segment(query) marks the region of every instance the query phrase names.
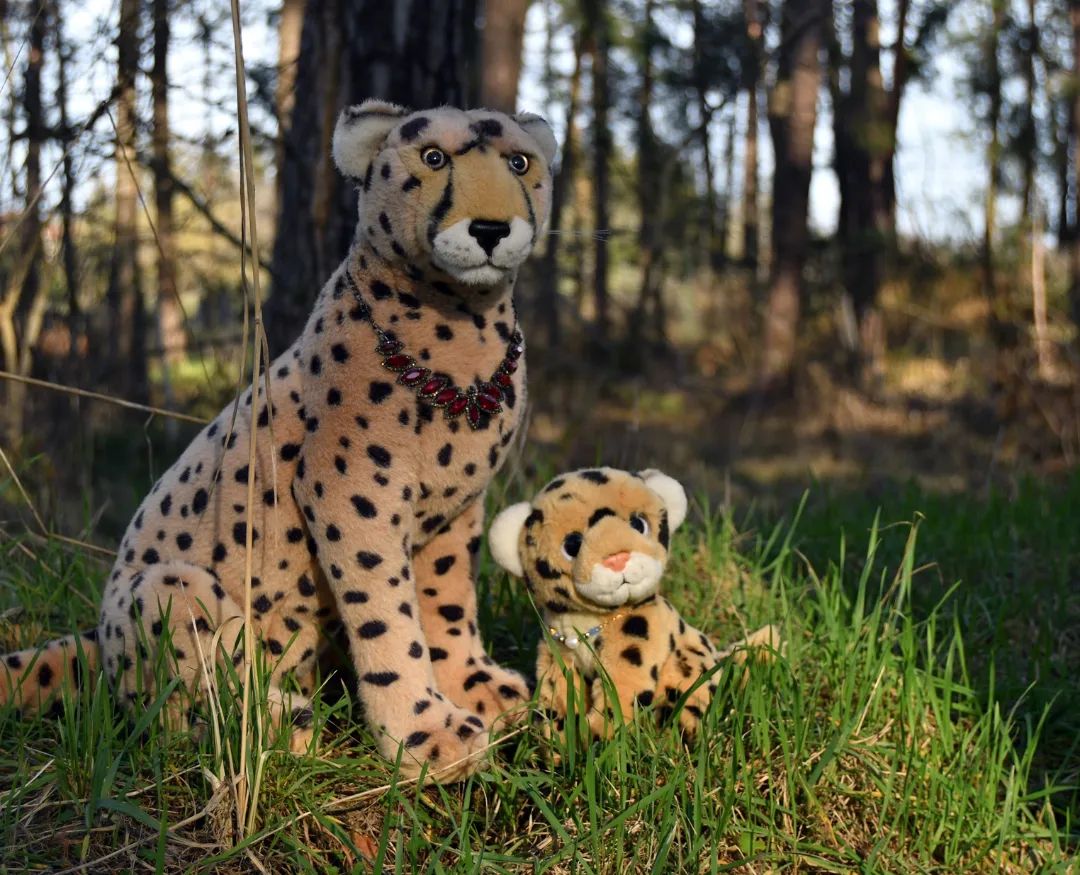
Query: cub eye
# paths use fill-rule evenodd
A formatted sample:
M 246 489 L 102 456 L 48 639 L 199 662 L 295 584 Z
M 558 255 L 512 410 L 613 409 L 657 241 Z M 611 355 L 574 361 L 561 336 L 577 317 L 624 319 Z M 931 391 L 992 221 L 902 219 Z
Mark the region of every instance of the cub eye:
M 524 175 L 528 170 L 530 165 L 529 158 L 525 155 L 521 153 L 515 153 L 507 160 L 512 171 L 518 175 Z
M 649 524 L 647 520 L 643 515 L 635 513 L 631 515 L 629 520 L 630 526 L 643 535 L 647 535 L 649 532 Z
M 447 155 L 441 150 L 434 147 L 430 147 L 423 150 L 421 154 L 422 161 L 431 169 L 441 169 L 447 162 Z
M 573 532 L 565 537 L 563 544 L 563 552 L 567 559 L 573 559 L 580 551 L 582 544 L 582 535 L 577 532 Z

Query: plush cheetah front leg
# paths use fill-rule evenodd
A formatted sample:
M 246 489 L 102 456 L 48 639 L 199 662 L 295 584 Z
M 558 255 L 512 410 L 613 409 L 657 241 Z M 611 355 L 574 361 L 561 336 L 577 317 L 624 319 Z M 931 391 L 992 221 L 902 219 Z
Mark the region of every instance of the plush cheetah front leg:
M 412 567 L 411 537 L 403 522 L 413 520 L 412 490 L 392 477 L 395 461 L 390 450 L 372 440 L 365 427 L 337 416 L 308 429 L 292 490 L 307 522 L 319 563 L 333 592 L 348 639 L 366 719 L 375 734 L 380 751 L 393 762 L 401 755 L 401 774 L 416 777 L 429 762 L 429 775 L 440 780 L 460 780 L 480 766 L 488 739 L 483 720 L 446 699 L 439 690 L 421 622 Z M 306 469 L 339 471 L 338 482 L 323 483 Z M 340 465 L 327 464 L 327 458 L 340 457 Z
M 525 680 L 517 673 L 500 667 L 486 654 L 477 625 L 476 571 L 483 521 L 483 500 L 480 496 L 449 524 L 449 529 L 437 535 L 414 555 L 422 625 L 429 644 L 431 661 L 440 690 L 457 705 L 474 711 L 492 726 L 499 718 L 505 723 L 518 721 L 525 713 L 524 705 L 529 695 Z

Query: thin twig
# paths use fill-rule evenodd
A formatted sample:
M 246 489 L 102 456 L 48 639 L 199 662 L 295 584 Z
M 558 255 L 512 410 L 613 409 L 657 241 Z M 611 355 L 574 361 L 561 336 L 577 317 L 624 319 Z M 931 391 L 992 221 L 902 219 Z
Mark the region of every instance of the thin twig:
M 44 380 L 23 376 L 6 371 L 0 369 L 0 379 L 5 379 L 76 396 L 100 401 L 129 409 L 202 425 L 206 424 L 210 420 L 162 408 L 129 401 L 110 395 L 72 387 Z

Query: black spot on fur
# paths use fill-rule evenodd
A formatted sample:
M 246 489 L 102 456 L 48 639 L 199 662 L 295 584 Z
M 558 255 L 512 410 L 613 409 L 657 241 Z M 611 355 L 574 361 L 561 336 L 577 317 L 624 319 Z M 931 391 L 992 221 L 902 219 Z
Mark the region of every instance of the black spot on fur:
M 587 526 L 591 527 L 606 517 L 611 516 L 616 516 L 615 510 L 607 507 L 597 508 L 588 519 Z
M 419 116 L 402 124 L 399 128 L 399 132 L 402 142 L 411 143 L 429 126 L 430 122 L 428 118 L 423 116 Z
M 623 622 L 622 631 L 625 635 L 646 639 L 649 637 L 648 624 L 646 617 L 636 615 L 632 615 Z
M 382 672 L 368 672 L 361 676 L 361 680 L 372 685 L 384 687 L 390 686 L 398 680 L 400 676 L 398 673 L 391 671 L 384 671 Z
M 443 605 L 438 608 L 438 613 L 445 619 L 450 622 L 457 622 L 464 618 L 464 609 L 458 605 Z
M 607 484 L 609 482 L 610 478 L 601 471 L 591 469 L 579 472 L 579 476 L 591 482 L 601 485 Z
M 434 563 L 434 569 L 436 574 L 441 576 L 446 574 L 456 562 L 456 556 L 452 555 L 448 555 L 436 559 Z
M 383 559 L 381 556 L 375 553 L 366 551 L 361 551 L 357 553 L 356 559 L 359 565 L 368 570 L 370 570 L 382 563 Z
M 631 645 L 623 650 L 620 654 L 621 658 L 635 666 L 640 666 L 643 664 L 640 648 L 635 645 Z

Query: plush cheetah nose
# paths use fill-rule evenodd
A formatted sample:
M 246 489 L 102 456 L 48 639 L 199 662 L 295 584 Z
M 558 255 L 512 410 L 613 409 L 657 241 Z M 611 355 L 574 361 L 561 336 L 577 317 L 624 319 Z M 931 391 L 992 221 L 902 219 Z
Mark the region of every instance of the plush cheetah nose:
M 485 252 L 490 257 L 501 239 L 507 237 L 510 233 L 510 225 L 506 222 L 476 219 L 470 222 L 468 229 L 470 235 L 474 237 Z
M 630 552 L 623 551 L 609 556 L 603 560 L 602 564 L 609 569 L 620 573 L 625 567 L 630 557 Z

